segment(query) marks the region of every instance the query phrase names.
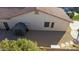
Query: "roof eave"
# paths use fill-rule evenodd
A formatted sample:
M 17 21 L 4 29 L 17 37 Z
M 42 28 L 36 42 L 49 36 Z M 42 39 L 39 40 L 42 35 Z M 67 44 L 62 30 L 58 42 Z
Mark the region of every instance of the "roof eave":
M 68 20 L 58 16 L 50 14 L 44 11 L 40 10 L 38 10 L 38 11 L 48 14 L 48 15 L 56 17 L 61 19 L 62 20 L 66 21 L 70 23 L 73 23 L 72 19 L 71 21 L 71 18 L 69 22 Z

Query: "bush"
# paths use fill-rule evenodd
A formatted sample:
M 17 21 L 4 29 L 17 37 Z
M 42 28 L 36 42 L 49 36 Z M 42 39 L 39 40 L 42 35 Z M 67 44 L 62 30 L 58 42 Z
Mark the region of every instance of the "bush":
M 70 13 L 67 13 L 70 18 L 73 18 L 74 14 L 74 12 Z
M 25 39 L 12 40 L 5 39 L 5 40 L 0 41 L 0 50 L 3 51 L 39 51 L 40 50 L 39 47 L 38 47 L 36 42 L 33 42 L 29 40 Z

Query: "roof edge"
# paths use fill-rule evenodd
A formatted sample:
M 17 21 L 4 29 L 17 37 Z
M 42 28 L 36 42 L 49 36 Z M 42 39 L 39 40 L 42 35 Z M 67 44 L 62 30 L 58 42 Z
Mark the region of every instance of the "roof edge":
M 27 13 L 29 13 L 35 11 L 36 15 L 39 11 L 49 15 L 52 16 L 59 18 L 62 20 L 72 23 L 73 23 L 72 19 L 71 21 L 68 21 L 68 20 L 58 16 L 48 13 L 42 10 L 39 10 L 38 7 L 32 7 L 35 9 Z M 13 16 L 10 18 L 9 19 L 16 17 L 20 15 L 27 14 L 25 13 L 20 13 L 22 14 L 18 14 L 14 16 Z
M 52 16 L 59 18 L 62 20 L 72 23 L 73 23 L 72 19 L 71 21 L 69 21 L 63 18 L 59 17 L 55 15 L 53 15 L 41 10 L 37 10 L 39 11 Z

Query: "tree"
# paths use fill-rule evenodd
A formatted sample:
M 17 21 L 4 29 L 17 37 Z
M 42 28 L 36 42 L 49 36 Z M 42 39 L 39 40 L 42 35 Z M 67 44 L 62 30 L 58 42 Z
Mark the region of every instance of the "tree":
M 24 39 L 12 40 L 5 39 L 5 40 L 0 41 L 0 50 L 3 51 L 39 51 L 40 49 L 37 44 L 37 43 L 30 40 Z

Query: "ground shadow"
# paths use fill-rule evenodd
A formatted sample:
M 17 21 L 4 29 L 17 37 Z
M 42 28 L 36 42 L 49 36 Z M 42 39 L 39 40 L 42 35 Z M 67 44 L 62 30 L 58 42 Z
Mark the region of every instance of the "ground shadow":
M 21 37 L 14 35 L 12 31 L 0 30 L 0 40 L 2 40 L 6 38 L 10 40 L 17 40 L 19 38 L 28 38 L 28 39 L 38 43 L 39 46 L 45 46 L 48 47 L 46 46 L 54 45 L 58 44 L 58 43 L 61 39 L 63 36 L 65 32 L 59 31 L 30 31 L 26 33 L 26 35 Z

